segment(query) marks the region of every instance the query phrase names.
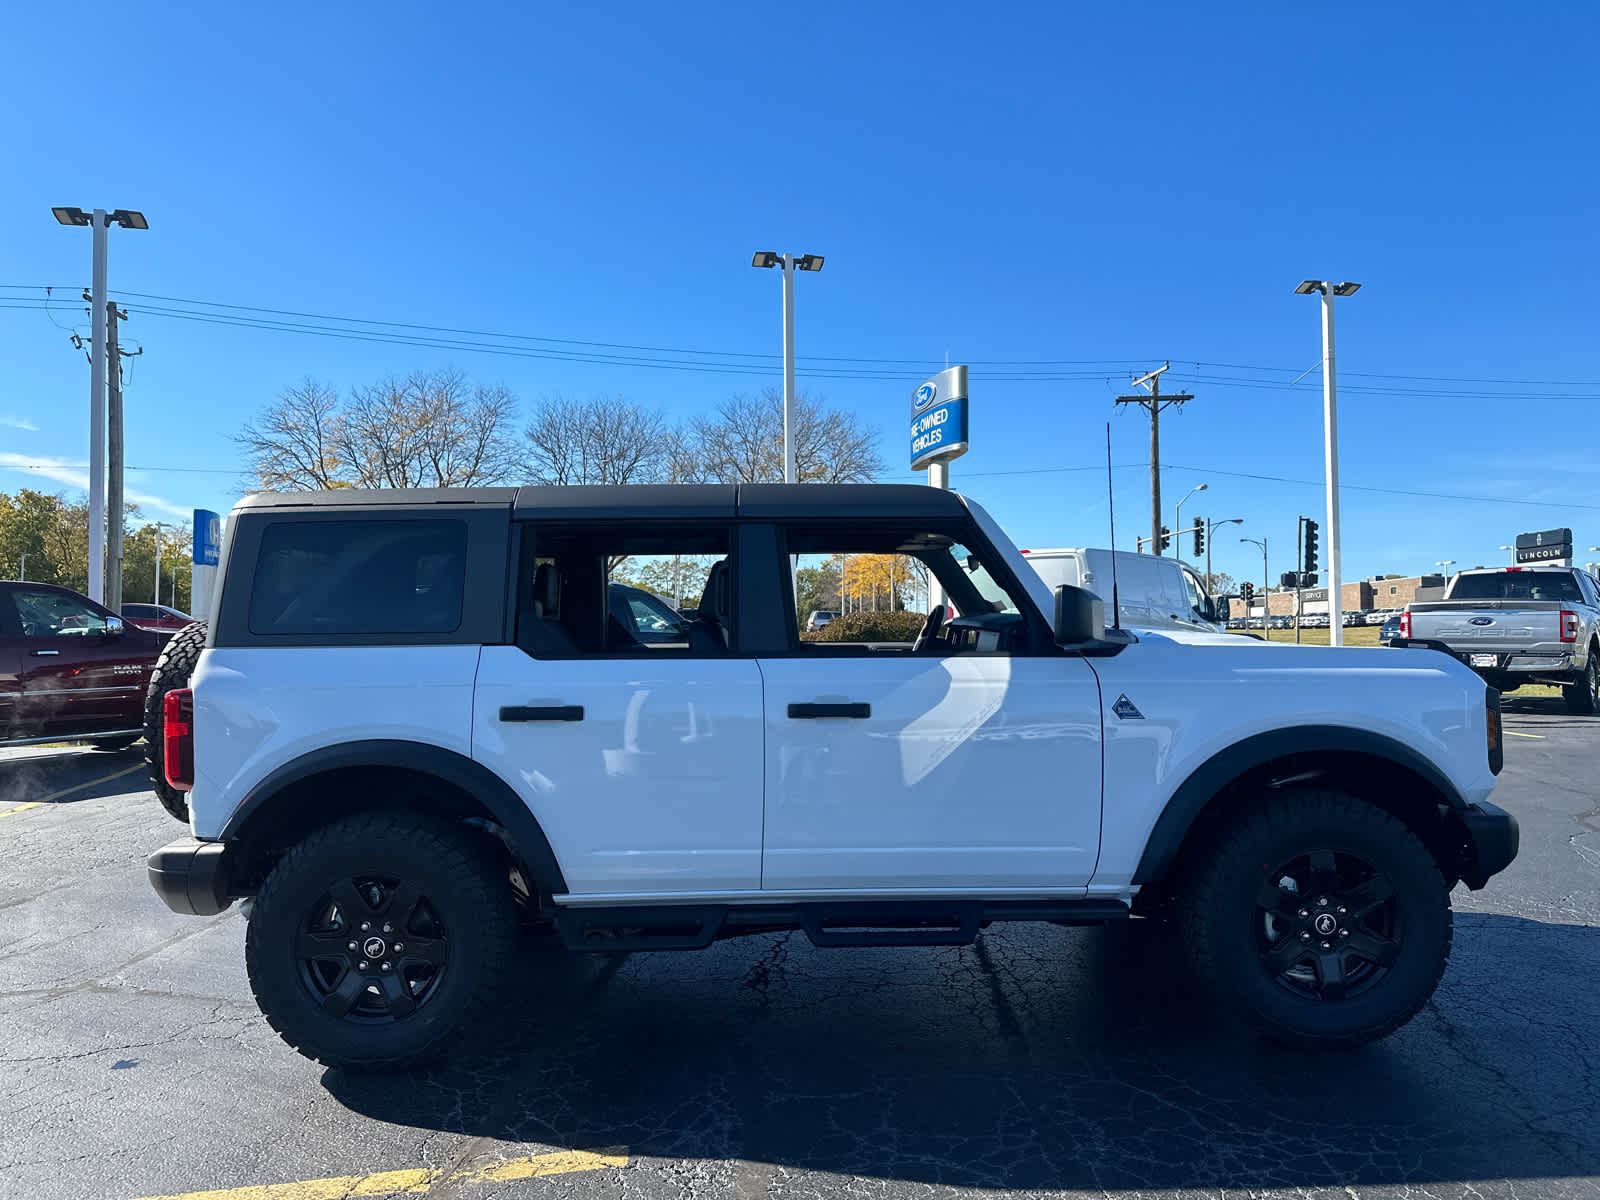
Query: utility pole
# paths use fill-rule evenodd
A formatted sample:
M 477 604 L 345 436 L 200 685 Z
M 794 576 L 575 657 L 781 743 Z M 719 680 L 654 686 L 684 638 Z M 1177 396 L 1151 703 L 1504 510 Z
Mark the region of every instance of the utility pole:
M 1191 394 L 1182 393 L 1162 396 L 1159 390 L 1159 376 L 1171 368 L 1169 363 L 1133 381 L 1133 387 L 1147 387 L 1149 393 L 1117 396 L 1115 405 L 1136 404 L 1148 410 L 1150 421 L 1150 461 L 1151 483 L 1151 539 L 1154 545 L 1154 553 L 1161 554 L 1160 539 L 1161 515 L 1159 461 L 1159 415 L 1162 409 L 1174 405 L 1181 405 L 1194 398 Z
M 127 318 L 127 314 L 108 301 L 106 314 L 107 344 L 108 487 L 107 491 L 108 535 L 105 605 L 114 612 L 120 613 L 123 596 L 124 475 L 124 427 L 121 358 L 143 352 L 127 352 L 120 349 L 118 337 L 119 322 Z

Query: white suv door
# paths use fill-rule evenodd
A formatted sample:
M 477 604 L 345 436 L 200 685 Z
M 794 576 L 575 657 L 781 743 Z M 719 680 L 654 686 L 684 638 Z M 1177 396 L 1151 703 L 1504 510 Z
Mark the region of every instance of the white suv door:
M 1031 890 L 1085 887 L 1098 856 L 1101 819 L 1101 726 L 1099 686 L 1088 663 L 1023 638 L 1013 645 L 980 629 L 962 628 L 960 645 L 929 653 L 795 640 L 788 655 L 759 658 L 765 701 L 765 819 L 761 882 L 766 891 Z M 804 569 L 810 562 L 848 562 L 858 550 L 849 535 L 791 529 L 787 544 Z M 1026 594 L 1007 595 L 991 581 L 986 564 L 969 574 L 1016 613 Z M 958 593 L 975 594 L 958 572 L 945 591 L 965 619 L 972 616 Z M 1029 619 L 990 612 L 986 620 L 1022 624 Z
M 723 633 L 731 620 L 730 587 L 720 589 L 721 610 L 677 642 L 641 641 L 609 616 L 607 577 L 649 582 L 648 565 L 665 554 L 680 576 L 693 564 L 694 580 L 677 579 L 682 595 L 698 597 L 714 562 L 727 560 L 727 528 L 682 531 L 659 542 L 654 534 L 529 532 L 522 557 L 517 644 L 483 646 L 475 691 L 472 754 L 517 791 L 543 828 L 573 897 L 759 890 L 762 811 L 762 690 L 755 660 L 736 657 Z

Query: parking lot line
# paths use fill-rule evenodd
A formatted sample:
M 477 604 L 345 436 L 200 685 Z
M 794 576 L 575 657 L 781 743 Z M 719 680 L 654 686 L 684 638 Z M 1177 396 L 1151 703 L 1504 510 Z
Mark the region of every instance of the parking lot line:
M 479 1167 L 455 1172 L 427 1168 L 395 1170 L 360 1176 L 345 1176 L 276 1184 L 257 1185 L 143 1198 L 146 1200 L 342 1200 L 352 1197 L 404 1194 L 427 1195 L 436 1183 L 467 1184 L 496 1183 L 560 1174 L 628 1166 L 627 1147 L 614 1147 L 595 1152 L 565 1151 L 508 1159 Z
M 1505 730 L 1506 735 L 1540 740 L 1545 740 L 1544 735 L 1536 735 L 1518 732 L 1511 730 Z
M 21 804 L 0 812 L 0 818 L 7 817 L 40 806 L 41 801 L 35 801 Z

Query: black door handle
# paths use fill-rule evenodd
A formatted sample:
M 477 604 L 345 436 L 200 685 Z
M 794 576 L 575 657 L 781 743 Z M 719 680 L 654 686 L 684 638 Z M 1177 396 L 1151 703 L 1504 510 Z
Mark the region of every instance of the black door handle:
M 584 708 L 580 705 L 553 705 L 551 706 L 506 706 L 499 709 L 498 719 L 502 722 L 525 722 L 544 721 L 575 722 L 584 720 Z
M 810 719 L 833 718 L 870 719 L 871 709 L 870 703 L 858 702 L 841 702 L 839 703 L 790 703 L 787 708 L 787 716 L 792 719 Z

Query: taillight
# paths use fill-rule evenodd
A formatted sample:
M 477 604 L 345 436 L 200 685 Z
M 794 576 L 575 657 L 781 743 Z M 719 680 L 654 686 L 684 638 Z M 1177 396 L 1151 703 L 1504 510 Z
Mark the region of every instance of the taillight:
M 1579 615 L 1574 611 L 1562 610 L 1560 614 L 1560 641 L 1565 642 L 1575 642 L 1578 636 L 1579 624 Z
M 1412 621 L 1410 612 L 1402 612 L 1400 617 L 1399 632 L 1400 639 L 1410 639 L 1412 635 Z
M 1500 704 L 1501 694 L 1496 688 L 1486 688 L 1486 721 L 1488 766 L 1493 774 L 1498 775 L 1503 767 L 1503 753 Z
M 185 791 L 192 789 L 194 772 L 193 705 L 192 689 L 173 689 L 165 694 L 163 701 L 163 745 L 164 773 L 169 785 L 178 790 Z

